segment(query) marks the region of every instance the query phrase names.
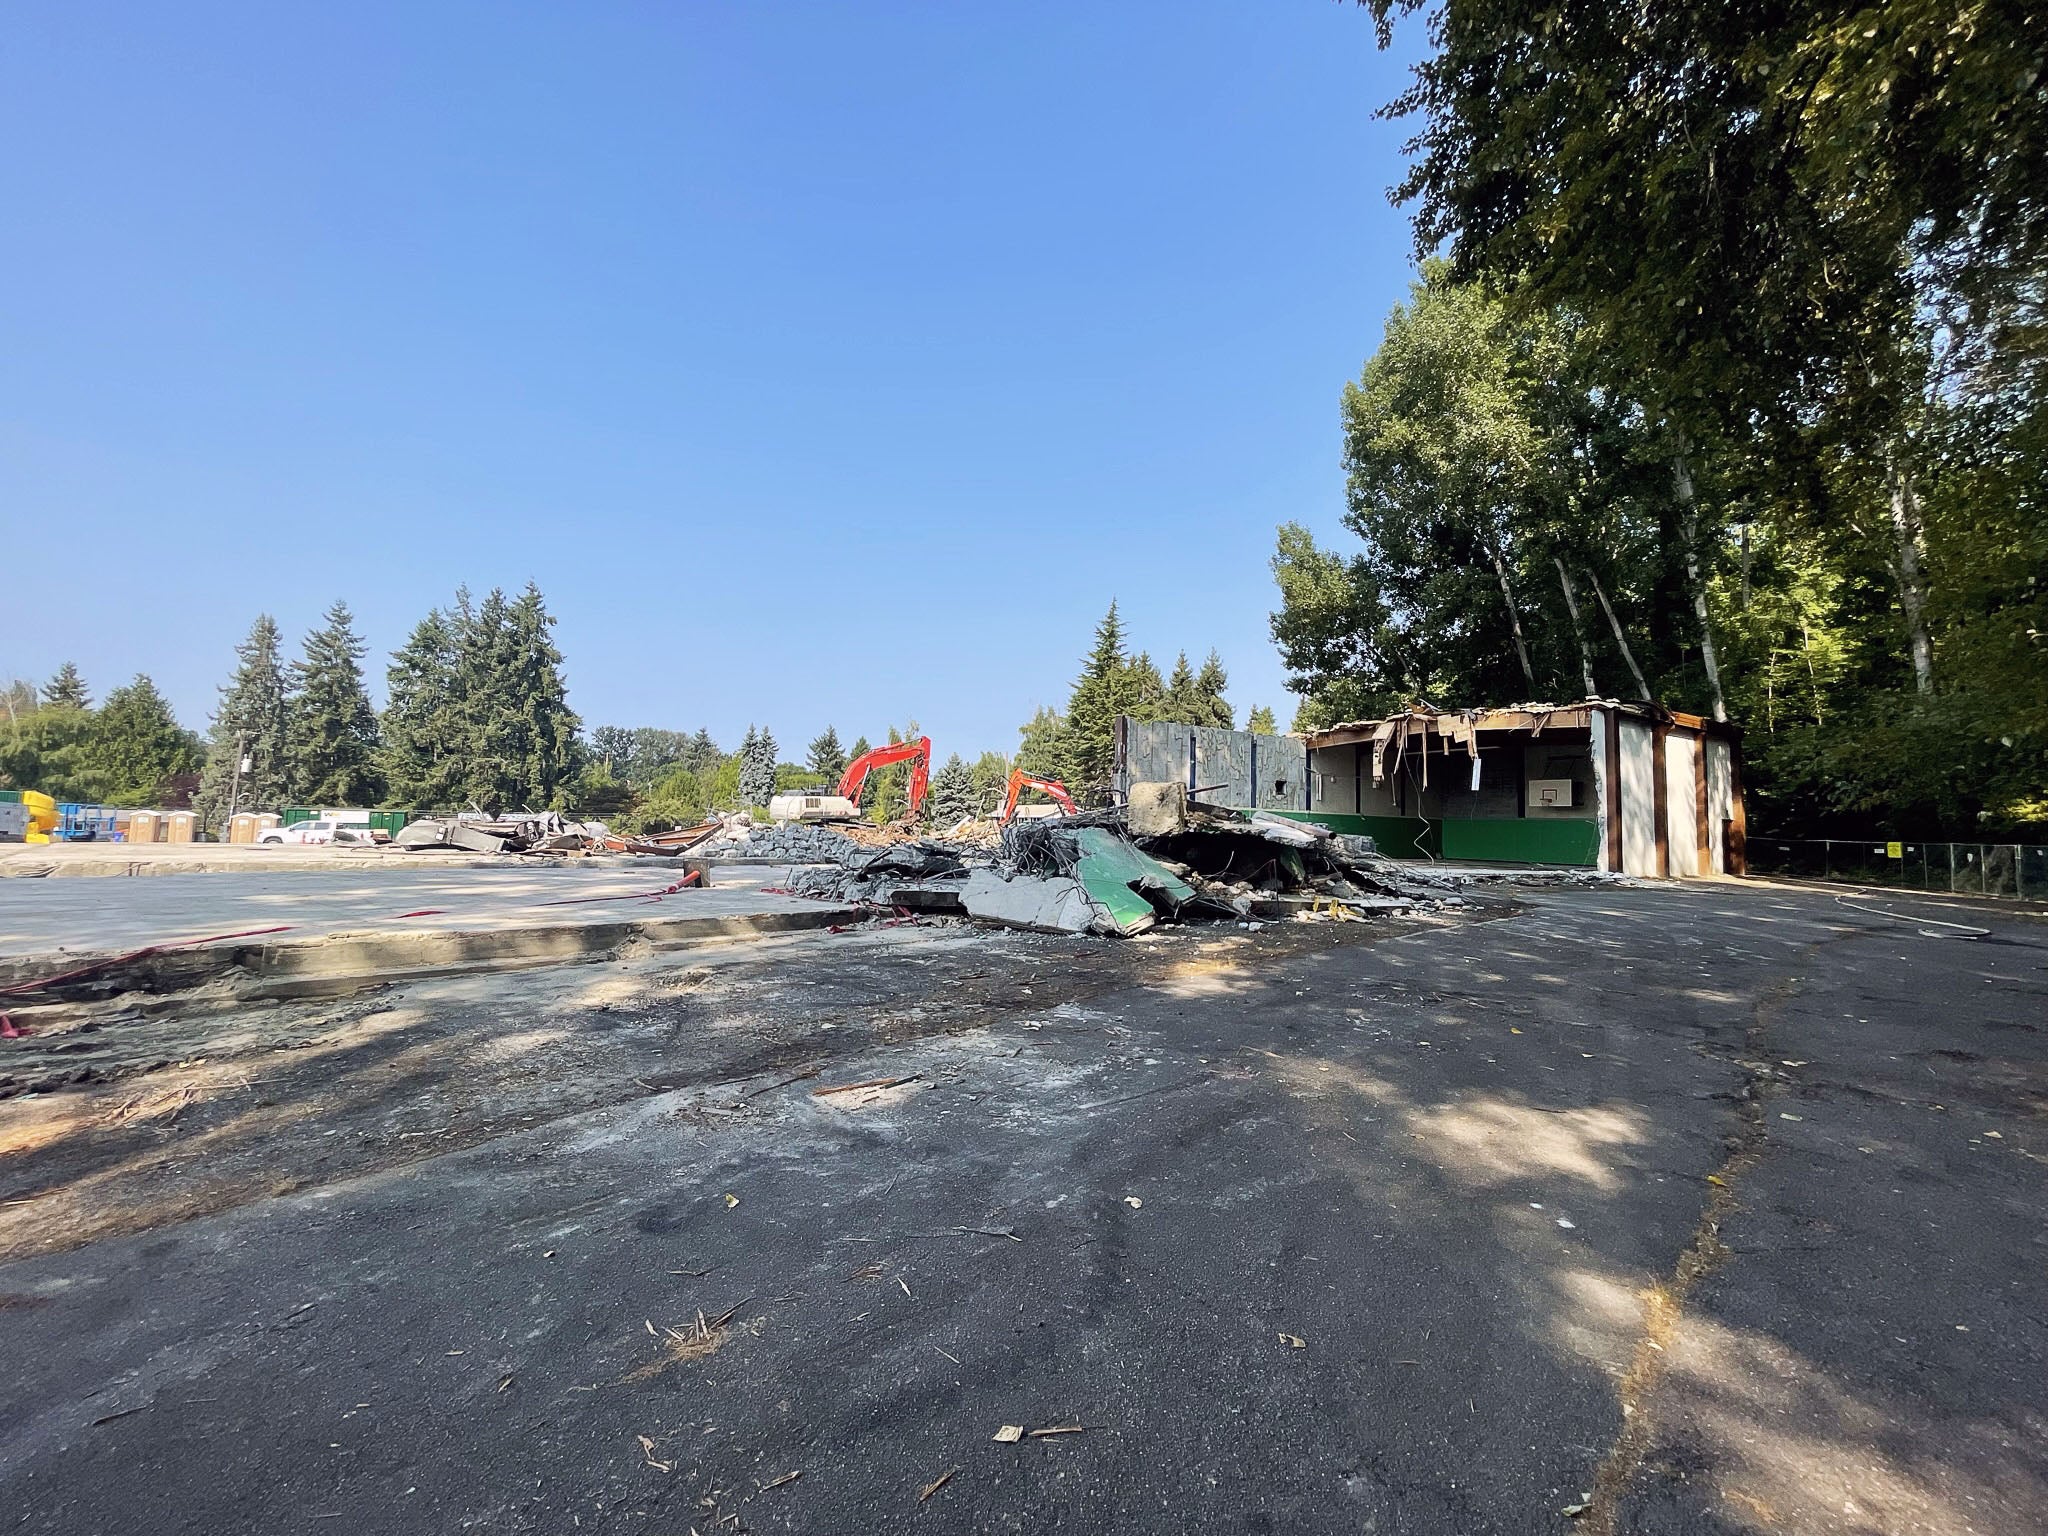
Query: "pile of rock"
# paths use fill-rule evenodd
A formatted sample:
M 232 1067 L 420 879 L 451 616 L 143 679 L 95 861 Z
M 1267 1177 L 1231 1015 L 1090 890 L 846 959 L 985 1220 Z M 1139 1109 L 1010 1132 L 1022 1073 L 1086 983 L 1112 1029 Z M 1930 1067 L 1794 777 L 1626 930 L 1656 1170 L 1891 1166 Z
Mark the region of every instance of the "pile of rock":
M 693 856 L 728 859 L 734 861 L 802 864 L 837 863 L 860 851 L 859 845 L 831 824 L 798 822 L 767 824 L 753 822 L 748 816 L 727 816 L 722 830 L 692 850 Z

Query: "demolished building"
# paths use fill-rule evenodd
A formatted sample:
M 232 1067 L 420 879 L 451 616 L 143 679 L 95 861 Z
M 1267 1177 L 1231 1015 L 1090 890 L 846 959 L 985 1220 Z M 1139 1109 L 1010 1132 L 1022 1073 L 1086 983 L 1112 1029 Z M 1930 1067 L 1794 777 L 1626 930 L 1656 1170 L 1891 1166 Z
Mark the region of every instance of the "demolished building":
M 1192 800 L 1263 812 L 1373 839 L 1382 853 L 1398 859 L 1579 867 L 1657 879 L 1746 872 L 1740 728 L 1651 704 L 1589 698 L 1579 702 L 1446 711 L 1420 706 L 1389 716 L 1288 737 L 1119 717 L 1116 735 L 1116 788 L 1126 797 L 1135 783 L 1163 781 L 1185 784 Z

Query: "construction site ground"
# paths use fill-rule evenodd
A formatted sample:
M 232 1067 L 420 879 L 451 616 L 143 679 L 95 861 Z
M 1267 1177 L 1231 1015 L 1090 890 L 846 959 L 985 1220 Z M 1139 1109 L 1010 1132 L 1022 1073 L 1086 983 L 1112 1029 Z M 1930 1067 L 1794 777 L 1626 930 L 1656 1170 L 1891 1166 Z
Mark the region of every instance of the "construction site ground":
M 1165 928 L 1136 940 L 1071 939 L 946 924 L 787 934 L 386 985 L 336 998 L 109 1014 L 102 1026 L 0 1044 L 0 1490 L 19 1531 L 783 1531 L 1534 1532 L 2038 1532 L 2048 1494 L 2048 933 L 2038 921 L 1956 904 L 1718 882 L 1659 888 L 1486 890 L 1457 918 Z

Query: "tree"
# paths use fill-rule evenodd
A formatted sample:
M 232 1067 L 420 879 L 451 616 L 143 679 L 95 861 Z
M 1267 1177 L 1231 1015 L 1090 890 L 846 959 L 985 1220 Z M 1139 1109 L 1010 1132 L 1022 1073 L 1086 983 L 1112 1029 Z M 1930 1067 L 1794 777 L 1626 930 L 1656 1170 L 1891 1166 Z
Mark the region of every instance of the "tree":
M 775 792 L 777 746 L 771 733 L 764 728 L 758 732 L 750 725 L 740 751 L 739 792 L 744 803 L 751 808 L 765 808 Z
M 1246 730 L 1258 734 L 1277 734 L 1277 726 L 1273 712 L 1269 707 L 1261 705 L 1253 707 L 1247 719 Z
M 236 650 L 238 662 L 231 680 L 221 688 L 221 702 L 213 718 L 205 763 L 195 804 L 200 827 L 211 832 L 222 828 L 233 810 L 276 811 L 286 803 L 288 701 L 279 627 L 270 615 L 261 614 Z
M 950 755 L 943 766 L 932 778 L 929 793 L 929 816 L 933 826 L 940 829 L 949 828 L 974 815 L 976 810 L 975 787 L 972 771 L 956 752 Z
M 91 712 L 71 706 L 44 706 L 14 714 L 0 731 L 0 787 L 38 790 L 60 801 L 96 802 L 109 799 L 107 778 L 91 762 L 95 721 Z
M 1177 654 L 1175 663 L 1165 682 L 1163 696 L 1159 703 L 1159 718 L 1165 721 L 1191 723 L 1199 705 L 1195 673 L 1184 650 Z
M 1164 687 L 1147 657 L 1136 662 L 1124 653 L 1124 629 L 1114 601 L 1095 631 L 1095 642 L 1070 693 L 1061 739 L 1064 781 L 1075 791 L 1107 789 L 1113 771 L 1115 722 L 1117 715 L 1130 713 L 1164 695 Z
M 1226 697 L 1229 679 L 1218 654 L 1212 647 L 1194 680 L 1193 715 L 1189 723 L 1228 730 L 1234 728 L 1234 712 Z
M 87 688 L 74 662 L 66 661 L 42 690 L 43 703 L 50 707 L 90 710 L 91 702 Z
M 360 662 L 368 649 L 353 628 L 353 617 L 345 601 L 337 600 L 326 612 L 324 625 L 306 637 L 303 656 L 292 668 L 293 696 L 286 729 L 285 778 L 290 795 L 305 804 L 358 807 L 379 802 L 385 785 L 377 761 L 379 741 L 376 714 L 365 691 Z
M 85 769 L 101 784 L 100 797 L 118 804 L 163 804 L 173 781 L 198 770 L 202 756 L 195 734 L 182 728 L 149 677 L 139 673 L 130 684 L 112 690 L 94 715 L 83 755 Z
M 380 761 L 391 799 L 399 805 L 424 811 L 460 810 L 464 803 L 468 724 L 458 683 L 459 645 L 455 616 L 436 608 L 421 619 L 387 667 L 387 705 L 382 718 Z
M 843 774 L 848 762 L 847 755 L 838 738 L 835 727 L 828 725 L 808 746 L 807 763 L 811 771 L 827 781 L 835 784 Z
M 1014 765 L 1035 777 L 1061 778 L 1067 771 L 1068 755 L 1066 723 L 1060 712 L 1042 705 L 1020 730 L 1021 741 Z
M 1012 766 L 1010 760 L 1001 752 L 985 751 L 975 760 L 970 771 L 974 806 L 977 814 L 986 815 L 999 807 L 1006 793 L 1008 777 Z
M 579 773 L 583 759 L 579 719 L 568 703 L 562 656 L 550 633 L 556 621 L 548 612 L 538 587 L 530 582 L 508 609 L 509 665 L 499 680 L 512 724 L 514 788 L 518 802 L 524 806 L 562 808 L 565 790 Z

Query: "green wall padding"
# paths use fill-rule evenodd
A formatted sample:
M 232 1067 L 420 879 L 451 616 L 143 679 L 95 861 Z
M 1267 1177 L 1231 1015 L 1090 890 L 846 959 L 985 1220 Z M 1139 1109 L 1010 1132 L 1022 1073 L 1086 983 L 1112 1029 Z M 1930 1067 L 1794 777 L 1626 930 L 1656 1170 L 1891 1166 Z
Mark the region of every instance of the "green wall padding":
M 1583 819 L 1550 818 L 1542 819 L 1454 819 L 1441 822 L 1444 858 L 1476 861 L 1594 866 L 1598 857 L 1598 822 Z

